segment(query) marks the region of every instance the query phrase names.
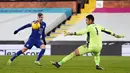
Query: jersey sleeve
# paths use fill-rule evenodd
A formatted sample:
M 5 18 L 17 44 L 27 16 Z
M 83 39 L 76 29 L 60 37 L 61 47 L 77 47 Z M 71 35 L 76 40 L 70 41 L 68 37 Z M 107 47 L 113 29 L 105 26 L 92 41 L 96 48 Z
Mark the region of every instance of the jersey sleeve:
M 102 32 L 103 32 L 110 35 L 113 35 L 116 34 L 111 31 L 107 29 L 102 26 L 100 26 Z
M 85 28 L 74 33 L 77 35 L 82 35 L 88 32 L 88 27 Z
M 31 23 L 27 24 L 23 26 L 16 30 L 19 31 L 20 31 L 26 28 L 31 27 Z
M 45 45 L 46 45 L 46 40 L 45 39 L 46 35 L 45 35 L 46 23 L 45 23 L 44 27 L 45 26 L 43 30 L 42 37 L 42 39 Z

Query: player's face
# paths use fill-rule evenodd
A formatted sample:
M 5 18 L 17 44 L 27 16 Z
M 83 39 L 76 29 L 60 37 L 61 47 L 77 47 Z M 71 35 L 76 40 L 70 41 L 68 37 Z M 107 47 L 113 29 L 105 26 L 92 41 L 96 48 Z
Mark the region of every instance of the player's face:
M 87 17 L 86 20 L 86 24 L 89 24 L 87 25 L 91 24 L 91 22 Z
M 43 14 L 42 16 L 38 16 L 38 21 L 42 22 L 43 20 Z

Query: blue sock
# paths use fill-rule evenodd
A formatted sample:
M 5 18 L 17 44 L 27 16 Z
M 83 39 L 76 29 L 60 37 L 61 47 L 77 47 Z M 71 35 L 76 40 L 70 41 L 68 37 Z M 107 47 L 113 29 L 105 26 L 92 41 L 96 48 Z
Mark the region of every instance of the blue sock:
M 41 49 L 41 50 L 38 56 L 36 61 L 39 61 L 44 54 L 45 50 L 46 49 Z
M 12 61 L 18 56 L 23 53 L 21 49 L 20 51 L 19 51 L 13 55 L 13 56 L 10 60 Z

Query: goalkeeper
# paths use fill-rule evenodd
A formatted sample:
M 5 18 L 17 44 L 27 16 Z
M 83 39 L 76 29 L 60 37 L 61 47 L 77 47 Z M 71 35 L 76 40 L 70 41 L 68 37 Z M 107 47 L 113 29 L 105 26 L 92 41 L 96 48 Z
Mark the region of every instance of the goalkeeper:
M 111 31 L 108 30 L 101 26 L 94 23 L 94 19 L 93 15 L 89 15 L 87 16 L 86 17 L 86 24 L 88 24 L 88 26 L 83 29 L 79 31 L 75 32 L 71 33 L 73 32 L 65 32 L 65 35 L 82 35 L 87 33 L 87 41 L 85 45 L 82 45 L 80 46 L 74 51 L 65 57 L 60 61 L 59 62 L 55 62 L 51 61 L 52 65 L 53 65 L 58 68 L 65 63 L 71 59 L 76 56 L 78 56 L 82 55 L 86 53 L 92 53 L 93 57 L 94 55 L 94 60 L 96 65 L 96 69 L 99 70 L 103 70 L 103 68 L 99 65 L 100 61 L 100 53 L 102 49 L 102 33 L 100 32 L 105 32 L 105 33 L 113 36 L 117 38 L 122 38 L 125 36 L 117 35 Z

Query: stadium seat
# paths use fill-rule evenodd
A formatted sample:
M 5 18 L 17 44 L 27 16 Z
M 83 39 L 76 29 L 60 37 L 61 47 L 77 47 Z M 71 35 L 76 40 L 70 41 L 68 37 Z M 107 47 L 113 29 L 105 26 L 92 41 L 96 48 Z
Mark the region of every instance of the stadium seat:
M 40 10 L 44 11 L 42 12 L 44 15 L 44 19 L 42 20 L 46 22 L 46 34 L 50 32 L 64 21 L 70 16 L 71 16 L 72 11 L 71 8 L 31 8 L 33 9 L 25 8 L 15 8 L 17 9 L 13 8 L 15 9 L 11 8 L 6 8 L 8 9 L 2 9 L 1 11 L 2 15 L 1 13 L 0 16 L 1 16 L 0 19 L 1 17 L 0 24 L 1 22 L 0 27 L 1 27 L 0 31 L 1 29 L 0 33 L 2 33 L 4 30 L 4 33 L 8 33 L 9 34 L 5 34 L 1 35 L 0 41 L 1 40 L 26 40 L 30 34 L 31 32 L 31 30 L 30 29 L 26 29 L 25 32 L 27 33 L 25 33 L 22 31 L 18 33 L 18 34 L 14 36 L 13 32 L 17 29 L 24 25 L 28 23 L 31 23 L 32 21 L 37 19 L 37 12 L 33 12 L 33 11 Z M 54 37 L 48 37 L 46 38 L 48 41 L 52 39 Z M 19 13 L 21 12 L 15 12 L 17 11 L 20 10 L 24 12 Z M 6 28 L 7 28 L 6 25 L 10 26 L 9 27 L 7 31 Z M 51 34 L 51 36 L 56 36 L 55 34 Z M 7 12 L 3 13 L 2 12 L 2 11 L 3 10 Z M 27 12 L 23 13 L 25 12 L 23 11 L 29 11 Z M 32 11 L 32 12 L 28 12 L 31 11 Z M 9 12 L 10 11 L 12 12 Z M 16 14 L 13 14 L 14 13 Z M 57 31 L 58 33 L 58 30 Z M 8 37 L 9 36 L 11 37 Z

